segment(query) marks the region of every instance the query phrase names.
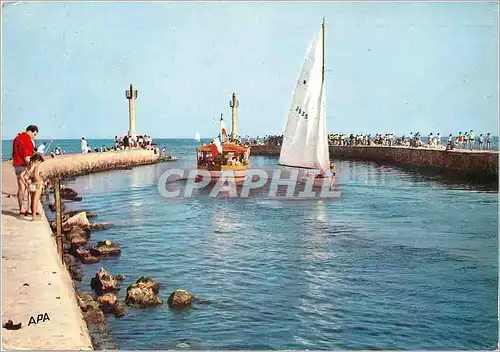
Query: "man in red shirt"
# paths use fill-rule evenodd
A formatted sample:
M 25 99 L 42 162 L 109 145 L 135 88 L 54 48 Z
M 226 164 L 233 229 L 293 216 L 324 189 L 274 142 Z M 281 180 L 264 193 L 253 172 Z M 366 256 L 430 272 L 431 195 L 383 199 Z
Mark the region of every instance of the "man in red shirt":
M 29 163 L 31 157 L 34 153 L 35 146 L 34 141 L 38 133 L 38 127 L 35 125 L 31 125 L 26 128 L 26 132 L 19 133 L 13 142 L 13 147 L 12 160 L 18 183 L 18 194 L 19 214 L 26 215 L 27 213 L 24 207 L 24 200 L 26 189 L 20 177 L 21 172 L 25 170 Z

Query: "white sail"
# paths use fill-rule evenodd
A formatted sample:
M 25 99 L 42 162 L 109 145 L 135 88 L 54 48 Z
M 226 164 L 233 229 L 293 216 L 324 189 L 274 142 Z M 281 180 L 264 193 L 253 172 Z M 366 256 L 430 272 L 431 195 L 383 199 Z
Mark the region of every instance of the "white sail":
M 279 162 L 281 165 L 301 168 L 320 169 L 324 171 L 329 171 L 329 160 L 326 121 L 325 96 L 325 88 L 322 71 L 323 67 L 323 56 L 322 29 L 319 36 L 314 39 L 307 55 L 297 82 L 285 129 Z
M 199 132 L 196 132 L 195 136 L 195 140 L 198 142 L 200 142 L 201 138 Z

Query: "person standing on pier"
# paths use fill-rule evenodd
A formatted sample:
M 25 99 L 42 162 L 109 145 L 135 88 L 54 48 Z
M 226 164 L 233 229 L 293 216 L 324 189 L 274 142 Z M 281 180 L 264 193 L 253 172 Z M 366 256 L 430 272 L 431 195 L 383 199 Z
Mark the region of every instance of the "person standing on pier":
M 486 141 L 487 145 L 486 145 L 488 150 L 492 149 L 491 148 L 492 138 L 490 133 L 487 133 L 487 136 Z
M 40 163 L 44 161 L 43 157 L 40 153 L 35 153 L 30 159 L 29 163 L 25 170 L 21 172 L 20 177 L 21 181 L 23 182 L 26 189 L 28 189 L 31 206 L 32 221 L 43 220 L 42 218 L 36 216 L 41 214 L 37 212 L 38 205 L 41 195 L 43 188 L 43 180 L 40 174 L 40 170 L 39 169 Z
M 25 168 L 29 165 L 31 156 L 34 154 L 34 140 L 38 133 L 38 127 L 35 125 L 30 125 L 26 128 L 26 132 L 19 133 L 13 142 L 13 150 L 12 157 L 13 165 L 17 180 L 18 186 L 18 190 L 17 194 L 19 207 L 19 215 L 27 215 L 27 212 L 24 208 L 24 201 L 26 190 L 26 188 L 21 176 L 21 173 L 27 169 Z
M 459 134 L 457 138 L 457 140 L 458 148 L 461 149 L 462 147 L 463 138 L 465 137 L 462 136 L 462 132 L 459 132 Z
M 483 150 L 484 137 L 482 133 L 481 133 L 478 138 L 479 148 L 481 150 Z
M 473 130 L 470 130 L 469 137 L 469 148 L 471 151 L 474 147 L 475 143 L 475 139 Z
M 88 153 L 88 144 L 84 136 L 83 138 L 82 136 L 81 141 L 81 152 L 84 154 Z

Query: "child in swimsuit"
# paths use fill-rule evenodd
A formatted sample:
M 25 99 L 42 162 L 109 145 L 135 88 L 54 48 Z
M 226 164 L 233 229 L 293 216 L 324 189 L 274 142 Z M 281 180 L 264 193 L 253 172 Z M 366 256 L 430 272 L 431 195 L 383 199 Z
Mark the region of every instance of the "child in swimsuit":
M 29 192 L 31 202 L 32 220 L 33 221 L 37 220 L 37 213 L 38 203 L 40 199 L 43 188 L 43 180 L 40 174 L 39 168 L 40 164 L 45 159 L 39 154 L 34 154 L 31 158 L 28 166 L 25 171 L 21 172 L 21 178 Z

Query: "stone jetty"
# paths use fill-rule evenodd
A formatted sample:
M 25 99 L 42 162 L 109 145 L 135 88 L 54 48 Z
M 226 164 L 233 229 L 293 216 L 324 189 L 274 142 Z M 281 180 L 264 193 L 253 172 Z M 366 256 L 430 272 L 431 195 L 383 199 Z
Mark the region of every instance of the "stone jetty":
M 475 177 L 485 177 L 493 179 L 498 178 L 498 158 L 499 156 L 497 151 L 481 151 L 475 150 L 471 151 L 462 149 L 449 151 L 443 150 L 422 148 L 400 147 L 370 146 L 330 146 L 329 150 L 331 159 L 344 160 L 367 161 L 403 166 L 409 166 L 425 168 L 434 168 L 449 171 L 466 176 Z M 279 156 L 280 152 L 280 146 L 275 146 L 257 145 L 252 147 L 251 151 L 252 155 Z
M 151 150 L 138 149 L 127 151 L 111 151 L 100 153 L 78 154 L 71 154 L 60 156 L 53 158 L 48 158 L 42 163 L 41 168 L 44 178 L 53 179 L 59 177 L 73 177 L 98 172 L 114 170 L 127 169 L 134 166 L 154 164 L 160 161 L 160 155 Z

